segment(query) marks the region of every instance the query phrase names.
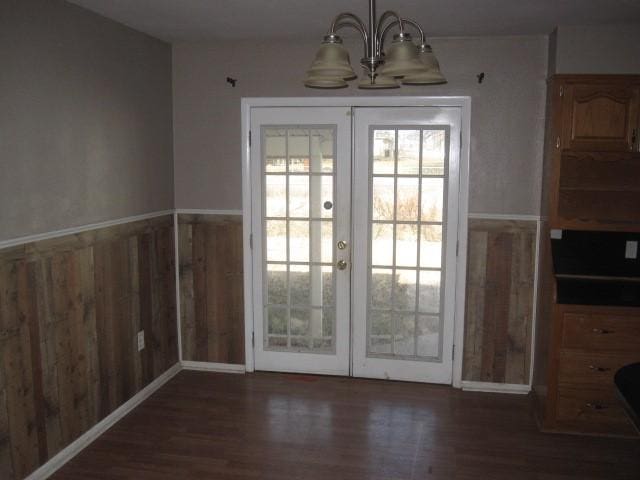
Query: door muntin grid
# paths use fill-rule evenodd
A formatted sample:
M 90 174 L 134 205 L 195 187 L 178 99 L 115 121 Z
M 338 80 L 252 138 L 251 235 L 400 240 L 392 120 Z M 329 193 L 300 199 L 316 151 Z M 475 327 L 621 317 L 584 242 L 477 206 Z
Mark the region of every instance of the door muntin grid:
M 334 354 L 336 346 L 335 336 L 336 326 L 336 283 L 334 250 L 336 225 L 336 173 L 337 129 L 336 125 L 262 125 L 261 130 L 263 237 L 263 272 L 264 350 L 278 351 Z
M 445 259 L 450 127 L 446 125 L 392 126 L 371 125 L 369 129 L 369 214 L 367 286 L 367 357 L 442 362 L 444 309 Z

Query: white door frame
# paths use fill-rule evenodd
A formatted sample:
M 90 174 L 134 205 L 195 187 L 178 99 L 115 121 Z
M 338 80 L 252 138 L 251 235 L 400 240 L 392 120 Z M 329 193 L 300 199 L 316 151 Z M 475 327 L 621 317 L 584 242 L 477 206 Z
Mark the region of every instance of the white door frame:
M 458 258 L 456 272 L 454 335 L 453 386 L 461 389 L 465 302 L 467 243 L 467 227 L 469 184 L 471 98 L 467 96 L 417 97 L 400 96 L 391 97 L 282 97 L 241 98 L 242 185 L 243 203 L 244 314 L 245 320 L 245 371 L 250 372 L 254 371 L 253 339 L 254 327 L 252 242 L 252 199 L 251 178 L 250 133 L 251 107 L 315 107 L 319 106 L 354 107 L 460 107 L 462 119 L 461 126 L 460 181 L 458 219 Z

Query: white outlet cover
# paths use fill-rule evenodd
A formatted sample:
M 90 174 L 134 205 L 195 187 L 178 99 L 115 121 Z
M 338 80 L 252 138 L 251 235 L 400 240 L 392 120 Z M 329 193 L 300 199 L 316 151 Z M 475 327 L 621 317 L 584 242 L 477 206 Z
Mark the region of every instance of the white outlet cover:
M 625 254 L 625 258 L 628 259 L 637 259 L 638 249 L 638 241 L 626 241 Z
M 551 229 L 550 232 L 550 238 L 559 240 L 562 239 L 563 233 L 564 232 L 560 229 Z

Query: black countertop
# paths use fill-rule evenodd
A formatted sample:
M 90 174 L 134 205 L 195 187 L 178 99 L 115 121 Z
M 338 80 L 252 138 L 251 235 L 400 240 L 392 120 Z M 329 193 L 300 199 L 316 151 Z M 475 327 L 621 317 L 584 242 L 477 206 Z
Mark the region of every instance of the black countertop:
M 640 363 L 634 363 L 621 368 L 616 372 L 614 380 L 619 394 L 631 419 L 640 432 Z

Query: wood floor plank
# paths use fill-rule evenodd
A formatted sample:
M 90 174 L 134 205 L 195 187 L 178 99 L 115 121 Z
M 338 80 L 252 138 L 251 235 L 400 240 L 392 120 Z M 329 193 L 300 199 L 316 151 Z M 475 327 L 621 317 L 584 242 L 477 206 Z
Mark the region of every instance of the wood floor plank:
M 547 434 L 539 432 L 530 414 L 529 400 L 522 396 L 465 392 L 444 386 L 346 378 L 262 373 L 242 375 L 231 375 L 183 371 L 54 475 L 52 480 L 69 479 L 243 479 L 445 480 L 529 480 L 637 480 L 640 469 L 640 441 Z

